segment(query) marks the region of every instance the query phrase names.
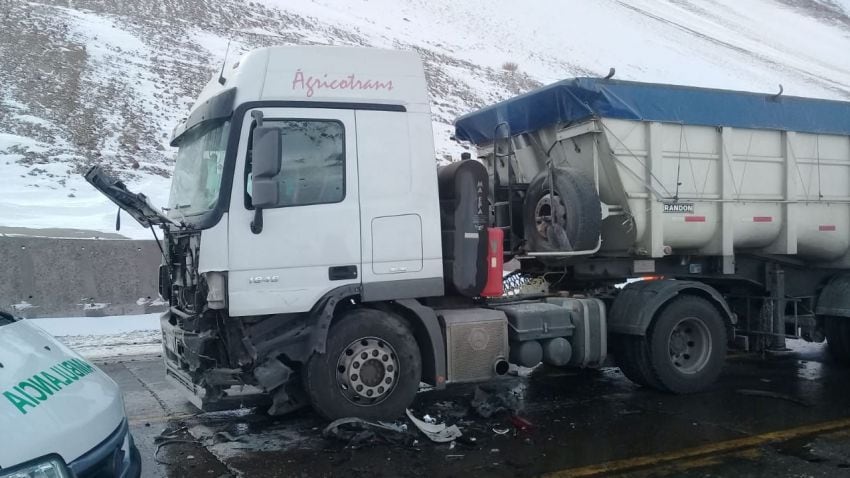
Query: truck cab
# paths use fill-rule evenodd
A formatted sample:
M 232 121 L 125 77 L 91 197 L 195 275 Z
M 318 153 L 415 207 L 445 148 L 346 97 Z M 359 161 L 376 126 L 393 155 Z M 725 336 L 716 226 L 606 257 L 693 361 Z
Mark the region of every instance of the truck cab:
M 331 290 L 352 285 L 360 287 L 364 296 L 373 299 L 442 295 L 442 268 L 432 131 L 426 84 L 421 64 L 414 53 L 350 48 L 287 47 L 255 50 L 224 74 L 223 81 L 214 80 L 204 91 L 187 121 L 177 130 L 173 142 L 178 150 L 168 216 L 197 228 L 203 245 L 196 259 L 199 274 L 227 272 L 226 304 L 230 317 L 307 312 Z M 258 170 L 258 160 L 272 160 L 271 170 Z M 407 291 L 401 295 L 387 291 L 388 282 Z M 274 149 L 254 150 L 258 146 L 272 145 Z M 261 141 L 258 132 L 268 136 L 271 141 Z
M 335 47 L 273 47 L 253 51 L 209 82 L 186 120 L 175 129 L 172 144 L 178 149 L 167 216 L 152 210 L 141 221 L 166 227 L 166 256 L 161 273 L 161 294 L 172 303 L 162 320 L 169 377 L 188 389 L 196 404 L 226 399 L 228 386 L 249 382 L 267 391 L 283 388 L 314 352 L 323 352 L 330 322 L 341 319 L 340 311 L 357 303 L 383 304 L 398 300 L 444 296 L 439 193 L 427 86 L 421 61 L 414 52 Z M 274 410 L 301 406 L 300 392 L 281 393 Z M 395 383 L 372 386 L 369 394 L 384 395 Z M 436 324 L 419 335 L 437 337 Z M 391 373 L 382 368 L 374 380 L 390 378 Z M 410 380 L 419 383 L 419 371 L 411 370 Z

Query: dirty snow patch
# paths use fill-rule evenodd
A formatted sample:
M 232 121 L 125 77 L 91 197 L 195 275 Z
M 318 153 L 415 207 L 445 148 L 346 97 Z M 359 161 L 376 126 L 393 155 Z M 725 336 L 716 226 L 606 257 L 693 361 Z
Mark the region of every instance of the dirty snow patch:
M 161 336 L 159 320 L 160 313 L 139 315 L 94 317 L 75 317 L 28 319 L 58 339 L 73 350 L 87 358 L 101 358 L 132 355 L 144 355 L 161 353 Z
M 82 336 L 61 336 L 56 338 L 85 358 L 93 359 L 135 355 L 153 355 L 161 353 L 162 349 L 161 340 L 161 331 L 137 331 L 111 335 L 99 336 L 86 335 Z

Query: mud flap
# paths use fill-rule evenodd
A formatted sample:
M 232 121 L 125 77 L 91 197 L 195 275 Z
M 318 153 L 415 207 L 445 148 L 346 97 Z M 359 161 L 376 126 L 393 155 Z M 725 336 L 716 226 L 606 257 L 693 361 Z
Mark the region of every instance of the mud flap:
M 271 406 L 268 410 L 268 415 L 284 415 L 308 405 L 308 399 L 300 384 L 300 380 L 297 380 L 296 373 L 288 366 L 275 357 L 266 361 L 255 369 L 253 373 L 259 385 L 264 389 L 270 391 L 272 402 Z
M 308 397 L 300 385 L 300 381 L 293 381 L 277 388 L 272 394 L 272 405 L 268 410 L 268 414 L 273 416 L 284 415 L 294 411 L 308 406 L 309 402 Z

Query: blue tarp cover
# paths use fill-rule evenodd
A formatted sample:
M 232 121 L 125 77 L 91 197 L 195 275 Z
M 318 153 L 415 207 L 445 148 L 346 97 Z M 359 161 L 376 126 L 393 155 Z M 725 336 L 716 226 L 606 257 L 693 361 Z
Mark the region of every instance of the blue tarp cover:
M 850 135 L 850 102 L 827 100 L 713 89 L 590 78 L 576 78 L 556 83 L 462 116 L 455 123 L 457 138 L 479 144 L 490 142 L 495 136 L 504 137 L 504 128 L 496 135 L 496 126 L 504 122 L 509 126 L 511 135 L 529 132 L 555 124 L 577 122 L 594 117 L 665 122 L 697 125 L 782 130 L 816 133 Z

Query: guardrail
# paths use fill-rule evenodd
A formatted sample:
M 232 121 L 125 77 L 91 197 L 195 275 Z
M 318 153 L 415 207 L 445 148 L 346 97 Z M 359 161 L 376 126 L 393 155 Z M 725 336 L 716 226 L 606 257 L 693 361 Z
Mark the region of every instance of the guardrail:
M 40 237 L 16 237 L 0 236 L 0 309 L 28 318 L 40 317 L 89 316 L 137 314 L 164 310 L 164 306 L 158 303 L 157 278 L 161 255 L 154 241 L 110 239 L 64 239 Z

